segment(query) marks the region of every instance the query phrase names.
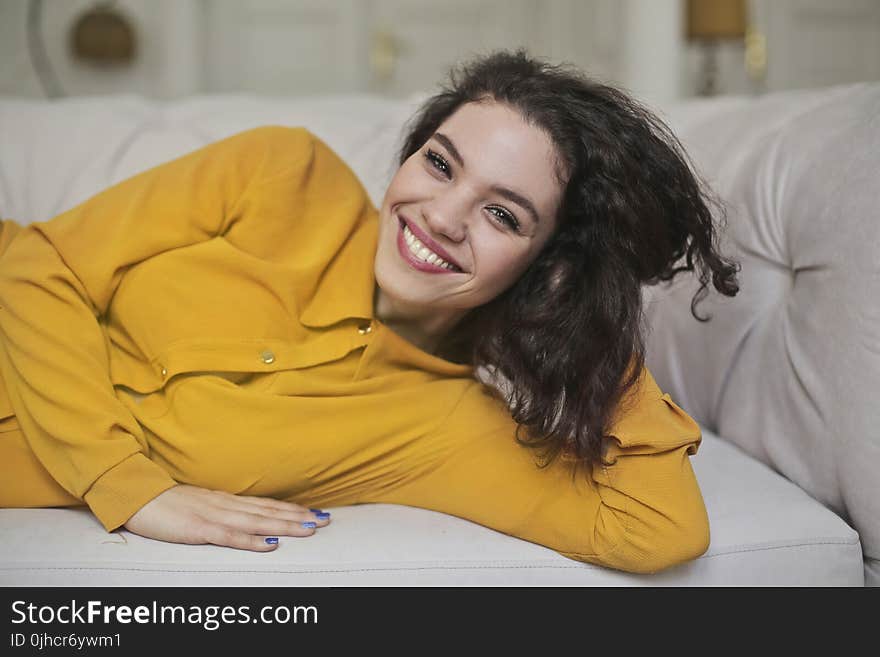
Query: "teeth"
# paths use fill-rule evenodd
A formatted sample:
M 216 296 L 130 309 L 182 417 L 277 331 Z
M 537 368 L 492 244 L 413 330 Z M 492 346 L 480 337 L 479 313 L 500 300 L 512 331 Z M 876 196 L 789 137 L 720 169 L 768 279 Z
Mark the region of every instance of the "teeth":
M 425 262 L 451 270 L 454 270 L 454 266 L 444 260 L 434 253 L 419 241 L 409 229 L 408 226 L 404 225 L 404 238 L 412 254 L 419 259 Z

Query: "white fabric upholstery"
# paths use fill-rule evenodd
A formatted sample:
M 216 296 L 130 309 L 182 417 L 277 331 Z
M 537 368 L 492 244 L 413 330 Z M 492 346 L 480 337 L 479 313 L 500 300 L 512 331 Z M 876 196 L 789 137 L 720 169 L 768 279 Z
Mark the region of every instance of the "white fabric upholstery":
M 700 422 L 794 482 L 853 526 L 862 538 L 868 583 L 880 586 L 880 405 L 880 211 L 877 204 L 880 181 L 880 83 L 776 94 L 755 100 L 741 98 L 670 108 L 679 135 L 714 188 L 729 202 L 729 225 L 724 246 L 742 260 L 742 292 L 734 299 L 711 296 L 700 310 L 715 317 L 703 326 L 687 313 L 695 288 L 693 277 L 651 290 L 649 365 L 658 382 Z
M 704 426 L 705 443 L 692 461 L 709 511 L 712 538 L 709 551 L 698 560 L 652 577 L 631 575 L 568 560 L 551 551 L 450 516 L 401 506 L 371 505 L 333 509 L 334 523 L 308 540 L 286 539 L 274 554 L 254 554 L 210 547 L 161 544 L 124 532 L 107 535 L 85 510 L 0 510 L 0 585 L 236 585 L 548 584 L 553 585 L 851 585 L 880 584 L 880 572 L 871 560 L 863 571 L 862 554 L 878 557 L 878 410 L 869 401 L 878 380 L 878 301 L 877 257 L 878 223 L 869 206 L 878 177 L 880 85 L 856 85 L 842 88 L 690 102 L 670 108 L 667 118 L 716 189 L 750 211 L 731 211 L 727 241 L 743 259 L 743 292 L 732 301 L 713 295 L 699 308 L 717 318 L 701 325 L 688 314 L 693 287 L 681 279 L 669 289 L 646 289 L 651 329 L 648 362 L 659 384 Z M 132 96 L 42 102 L 0 98 L 0 215 L 23 223 L 48 219 L 112 183 L 216 139 L 259 124 L 306 125 L 348 161 L 378 205 L 391 174 L 401 127 L 423 96 L 397 101 L 359 95 L 302 99 L 221 96 L 156 103 Z M 862 289 L 847 286 L 861 274 Z
M 0 585 L 146 585 L 157 586 L 216 585 L 317 586 L 438 585 L 664 586 L 747 585 L 862 586 L 861 551 L 857 534 L 831 512 L 794 485 L 726 442 L 707 432 L 694 465 L 713 525 L 710 550 L 696 561 L 653 575 L 632 575 L 567 559 L 548 549 L 436 512 L 395 505 L 366 505 L 331 509 L 334 523 L 307 539 L 284 538 L 278 550 L 265 555 L 208 546 L 182 546 L 151 541 L 127 532 L 107 534 L 88 511 L 64 509 L 0 510 Z

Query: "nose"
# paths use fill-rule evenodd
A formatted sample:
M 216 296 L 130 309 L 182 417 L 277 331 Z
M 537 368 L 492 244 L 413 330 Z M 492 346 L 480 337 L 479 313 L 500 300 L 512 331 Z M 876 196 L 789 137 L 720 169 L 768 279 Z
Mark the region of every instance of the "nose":
M 456 243 L 464 240 L 467 233 L 466 218 L 467 210 L 463 201 L 458 200 L 451 194 L 436 197 L 422 206 L 422 214 L 426 224 L 435 235 L 442 235 Z

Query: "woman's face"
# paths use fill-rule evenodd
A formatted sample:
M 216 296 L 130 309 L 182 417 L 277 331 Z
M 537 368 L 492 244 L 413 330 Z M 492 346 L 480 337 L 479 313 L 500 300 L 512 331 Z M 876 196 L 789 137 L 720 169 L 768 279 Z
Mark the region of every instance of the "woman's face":
M 556 175 L 556 152 L 549 137 L 541 129 L 528 125 L 516 110 L 493 101 L 465 104 L 449 117 L 417 152 L 400 165 L 385 194 L 380 213 L 380 227 L 375 269 L 379 298 L 377 304 L 401 318 L 426 320 L 430 324 L 443 326 L 445 320 L 457 320 L 468 310 L 487 303 L 509 287 L 535 258 L 555 230 L 555 217 L 563 192 Z

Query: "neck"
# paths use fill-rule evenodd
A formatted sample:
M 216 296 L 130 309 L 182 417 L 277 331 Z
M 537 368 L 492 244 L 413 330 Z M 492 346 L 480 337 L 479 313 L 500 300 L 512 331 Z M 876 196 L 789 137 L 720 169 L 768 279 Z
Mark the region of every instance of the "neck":
M 381 288 L 377 284 L 374 295 L 374 316 L 399 335 L 424 351 L 433 354 L 443 339 L 454 327 L 462 317 L 458 314 L 442 313 L 421 307 L 409 306 L 394 301 L 382 292 Z

